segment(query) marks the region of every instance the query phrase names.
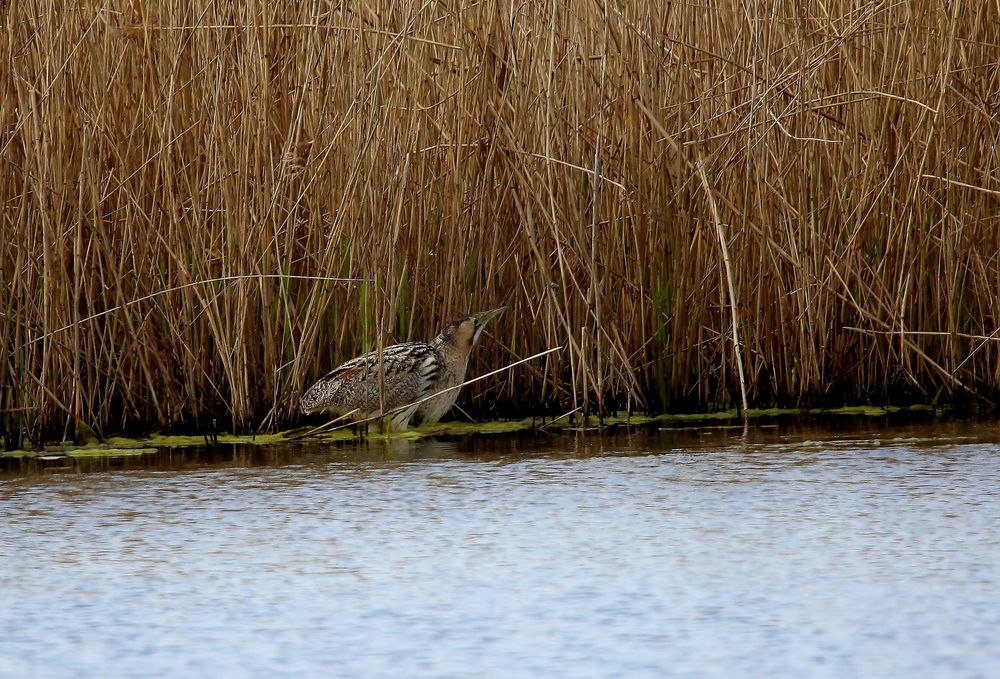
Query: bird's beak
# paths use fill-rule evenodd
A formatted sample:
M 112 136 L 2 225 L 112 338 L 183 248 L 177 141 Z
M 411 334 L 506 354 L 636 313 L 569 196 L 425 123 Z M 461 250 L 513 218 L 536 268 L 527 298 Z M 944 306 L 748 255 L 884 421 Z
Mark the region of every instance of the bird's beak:
M 477 328 L 481 328 L 486 325 L 489 321 L 498 316 L 506 309 L 506 306 L 479 313 L 475 315 L 475 324 Z

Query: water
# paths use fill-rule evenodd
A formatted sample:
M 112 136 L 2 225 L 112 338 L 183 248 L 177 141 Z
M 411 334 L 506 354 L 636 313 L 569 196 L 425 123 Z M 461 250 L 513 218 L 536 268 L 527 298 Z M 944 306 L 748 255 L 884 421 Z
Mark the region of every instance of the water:
M 843 431 L 786 428 L 714 429 L 625 434 L 381 444 L 356 447 L 169 451 L 151 459 L 97 463 L 70 471 L 35 465 L 0 476 L 0 675 L 7 676 L 624 676 L 901 676 L 986 677 L 1000 674 L 1000 434 L 995 425 L 955 425 Z

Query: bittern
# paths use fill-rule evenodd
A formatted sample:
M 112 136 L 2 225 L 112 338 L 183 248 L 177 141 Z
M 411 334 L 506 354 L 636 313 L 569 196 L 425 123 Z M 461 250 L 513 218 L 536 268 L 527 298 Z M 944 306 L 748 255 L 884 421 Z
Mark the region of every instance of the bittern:
M 390 417 L 390 430 L 404 431 L 414 416 L 426 423 L 436 423 L 455 403 L 459 390 L 457 386 L 463 383 L 470 355 L 488 321 L 499 315 L 505 308 L 501 308 L 461 317 L 451 322 L 430 342 L 406 342 L 385 347 L 381 353 L 381 381 L 379 351 L 374 351 L 350 360 L 336 368 L 312 385 L 301 397 L 300 406 L 304 413 L 310 414 L 326 410 L 335 415 L 351 414 L 352 419 L 363 421 L 383 412 Z

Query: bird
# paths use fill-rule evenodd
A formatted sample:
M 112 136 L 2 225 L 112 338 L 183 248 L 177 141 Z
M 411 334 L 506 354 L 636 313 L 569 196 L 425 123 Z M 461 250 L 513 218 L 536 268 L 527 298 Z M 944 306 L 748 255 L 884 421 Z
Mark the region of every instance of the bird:
M 356 421 L 364 421 L 383 412 L 390 416 L 390 430 L 396 432 L 405 430 L 414 416 L 424 423 L 435 423 L 452 408 L 458 396 L 458 388 L 464 381 L 470 355 L 487 323 L 504 311 L 505 306 L 488 311 L 462 316 L 450 322 L 431 342 L 406 342 L 385 347 L 381 352 L 373 351 L 345 362 L 317 381 L 300 398 L 300 408 L 306 415 L 326 411 L 339 416 L 349 415 Z M 369 424 L 370 429 L 377 428 L 381 423 L 377 421 Z M 383 374 L 380 379 L 380 359 Z

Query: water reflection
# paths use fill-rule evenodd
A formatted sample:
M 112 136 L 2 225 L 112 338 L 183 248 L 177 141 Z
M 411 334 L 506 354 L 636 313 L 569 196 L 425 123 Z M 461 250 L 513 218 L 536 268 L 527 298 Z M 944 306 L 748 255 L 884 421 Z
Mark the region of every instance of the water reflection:
M 995 426 L 957 423 L 844 431 L 789 427 L 632 432 L 613 435 L 381 442 L 345 446 L 165 451 L 152 458 L 63 469 L 27 469 L 0 478 L 0 570 L 6 577 L 0 593 L 0 664 L 10 676 L 43 675 L 232 674 L 459 675 L 890 675 L 987 676 L 999 663 L 1000 540 L 995 527 L 1000 508 L 1000 447 Z

